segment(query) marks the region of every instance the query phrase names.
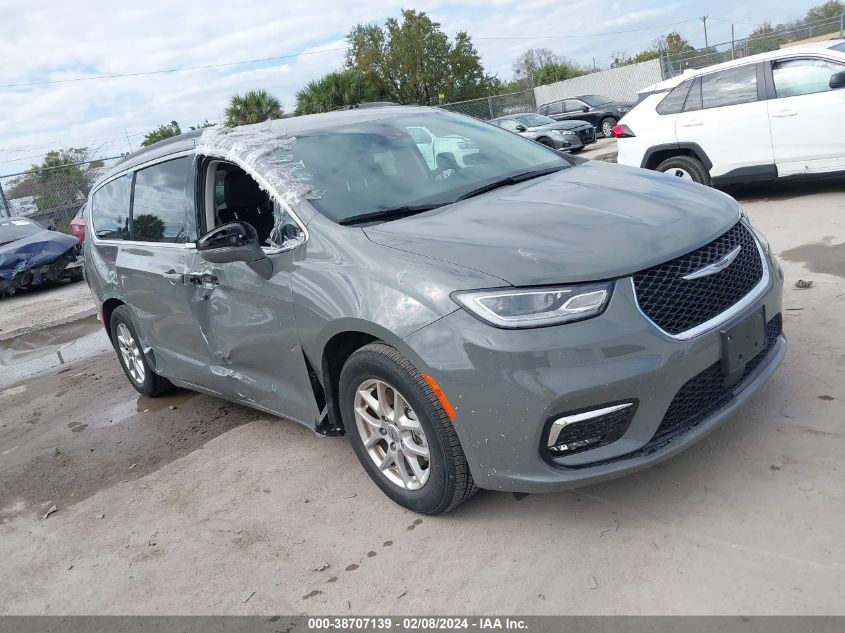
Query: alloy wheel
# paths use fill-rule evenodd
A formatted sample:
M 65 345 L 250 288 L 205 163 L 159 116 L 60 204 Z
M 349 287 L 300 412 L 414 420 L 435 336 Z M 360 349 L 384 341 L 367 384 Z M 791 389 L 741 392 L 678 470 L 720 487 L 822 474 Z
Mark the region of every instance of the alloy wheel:
M 663 173 L 686 180 L 695 181 L 691 174 L 687 170 L 680 168 L 670 168 Z
M 119 323 L 116 328 L 116 332 L 119 350 L 125 367 L 132 380 L 139 385 L 143 385 L 145 378 L 145 372 L 144 363 L 140 349 L 129 329 L 124 323 Z
M 354 412 L 357 429 L 368 456 L 390 482 L 406 490 L 418 490 L 426 484 L 430 475 L 430 452 L 426 436 L 417 416 L 405 398 L 396 388 L 381 380 L 370 378 L 359 385 L 355 393 Z

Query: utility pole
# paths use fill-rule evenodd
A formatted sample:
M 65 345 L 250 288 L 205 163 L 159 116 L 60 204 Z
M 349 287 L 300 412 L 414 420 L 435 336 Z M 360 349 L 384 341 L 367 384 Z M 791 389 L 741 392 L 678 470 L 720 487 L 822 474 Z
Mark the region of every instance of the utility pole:
M 700 18 L 703 24 L 704 28 L 705 48 L 709 47 L 708 39 L 706 22 L 709 18 L 710 17 L 705 15 Z
M 735 36 L 734 25 L 732 22 L 731 27 L 731 42 L 732 46 L 731 51 L 731 60 L 735 59 Z

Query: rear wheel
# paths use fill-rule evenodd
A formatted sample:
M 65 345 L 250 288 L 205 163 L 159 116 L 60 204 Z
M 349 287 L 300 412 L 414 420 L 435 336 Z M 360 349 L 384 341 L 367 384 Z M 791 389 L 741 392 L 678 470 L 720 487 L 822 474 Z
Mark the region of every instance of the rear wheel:
M 419 513 L 433 515 L 449 511 L 470 497 L 476 489 L 454 427 L 438 398 L 420 372 L 397 350 L 383 343 L 372 343 L 353 353 L 342 370 L 339 389 L 344 427 L 357 457 L 371 478 L 387 496 L 400 505 Z
M 607 117 L 600 122 L 600 126 L 602 133 L 605 138 L 609 138 L 613 136 L 612 129 L 617 123 L 617 119 L 613 117 Z
M 110 327 L 112 341 L 118 356 L 119 361 L 128 379 L 135 389 L 144 396 L 155 397 L 171 389 L 172 385 L 169 381 L 152 371 L 141 348 L 137 331 L 133 323 L 130 310 L 125 306 L 118 306 L 112 313 L 110 321 Z
M 710 174 L 704 165 L 695 157 L 681 155 L 669 158 L 660 163 L 656 168 L 656 170 L 681 179 L 694 181 L 694 182 L 708 186 L 711 184 Z

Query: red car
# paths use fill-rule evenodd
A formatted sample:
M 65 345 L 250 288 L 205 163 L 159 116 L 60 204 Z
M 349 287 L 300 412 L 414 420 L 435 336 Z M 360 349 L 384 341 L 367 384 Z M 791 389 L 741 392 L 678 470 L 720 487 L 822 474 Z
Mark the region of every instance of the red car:
M 85 228 L 87 213 L 87 203 L 80 208 L 80 209 L 76 215 L 70 223 L 70 233 L 79 239 L 80 243 L 84 242 L 85 238 Z

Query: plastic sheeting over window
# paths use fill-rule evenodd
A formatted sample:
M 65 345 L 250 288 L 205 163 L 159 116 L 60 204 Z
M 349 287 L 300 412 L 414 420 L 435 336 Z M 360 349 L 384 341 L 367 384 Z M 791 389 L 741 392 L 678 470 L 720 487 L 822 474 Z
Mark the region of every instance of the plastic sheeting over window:
M 274 227 L 270 235 L 269 243 L 272 247 L 287 248 L 304 238 L 304 228 L 297 236 L 292 236 L 290 213 L 300 216 L 298 212 L 302 198 L 313 198 L 311 178 L 301 161 L 294 158 L 291 151 L 297 139 L 283 131 L 274 131 L 269 122 L 234 128 L 219 127 L 205 128 L 194 151 L 198 154 L 227 161 L 237 165 L 253 178 L 261 188 L 272 196 L 278 204 L 274 206 Z

